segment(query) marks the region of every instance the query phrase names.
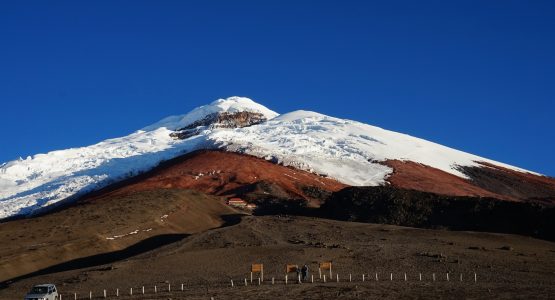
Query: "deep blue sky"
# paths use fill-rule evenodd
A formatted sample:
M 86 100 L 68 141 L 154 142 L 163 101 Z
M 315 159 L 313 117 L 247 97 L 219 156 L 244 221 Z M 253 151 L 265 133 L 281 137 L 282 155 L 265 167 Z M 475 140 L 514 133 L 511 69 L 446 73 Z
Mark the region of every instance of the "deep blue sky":
M 553 117 L 555 110 L 555 1 L 465 1 L 77 1 L 15 1 L 0 3 L 0 79 L 1 127 L 0 161 L 60 149 L 91 144 L 103 139 L 125 135 L 169 115 L 180 114 L 218 98 L 234 95 L 247 96 L 279 112 L 304 109 L 356 120 L 420 137 L 465 151 L 555 176 L 555 128 Z

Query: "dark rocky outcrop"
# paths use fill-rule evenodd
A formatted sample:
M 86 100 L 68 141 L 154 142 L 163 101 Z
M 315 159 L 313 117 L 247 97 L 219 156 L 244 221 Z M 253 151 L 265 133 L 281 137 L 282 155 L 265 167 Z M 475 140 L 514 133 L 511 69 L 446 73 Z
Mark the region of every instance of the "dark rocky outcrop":
M 297 215 L 311 215 L 312 209 L 307 208 L 308 202 L 304 199 L 287 199 L 271 197 L 257 199 L 253 202 L 258 206 L 253 213 L 256 215 L 280 215 L 284 214 Z
M 320 214 L 326 217 L 341 220 L 399 225 L 428 228 L 440 228 L 458 230 L 488 231 L 493 232 L 522 234 L 555 241 L 555 207 L 535 202 L 514 202 L 500 200 L 493 198 L 468 197 L 439 195 L 431 193 L 387 187 L 349 187 L 334 193 L 320 209 Z
M 322 203 L 326 201 L 332 194 L 332 192 L 326 190 L 315 186 L 301 186 L 301 188 L 304 194 L 305 195 L 314 199 L 318 199 Z
M 181 128 L 170 134 L 173 137 L 179 139 L 185 139 L 198 134 L 204 130 L 216 128 L 237 128 L 246 127 L 261 123 L 267 120 L 265 116 L 261 113 L 242 111 L 240 112 L 231 113 L 225 112 L 209 114 L 202 119 L 194 122 L 182 128 Z

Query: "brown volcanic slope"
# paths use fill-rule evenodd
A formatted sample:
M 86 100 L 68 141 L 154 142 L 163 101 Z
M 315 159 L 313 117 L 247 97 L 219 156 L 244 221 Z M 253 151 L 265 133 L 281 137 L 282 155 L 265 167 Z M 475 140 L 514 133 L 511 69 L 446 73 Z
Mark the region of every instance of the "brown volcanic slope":
M 96 193 L 93 198 L 101 198 L 127 194 L 141 191 L 161 189 L 193 189 L 207 194 L 230 197 L 246 197 L 250 194 L 271 194 L 283 199 L 305 199 L 315 206 L 320 205 L 318 197 L 313 197 L 306 189 L 324 192 L 334 192 L 348 186 L 337 181 L 307 172 L 272 163 L 266 160 L 252 156 L 229 152 L 201 150 L 168 161 L 151 171 L 141 176 L 136 177 Z M 267 189 L 261 191 L 261 187 Z
M 538 201 L 553 204 L 555 204 L 555 179 L 553 178 L 526 173 L 516 172 L 512 170 L 498 166 L 482 162 L 483 167 L 463 167 L 463 172 L 469 176 L 474 184 L 487 190 L 499 194 L 517 199 Z
M 122 255 L 101 256 L 105 253 L 122 250 L 126 253 L 139 253 L 179 239 L 191 234 L 222 226 L 230 216 L 239 213 L 225 204 L 224 198 L 209 196 L 204 193 L 228 197 L 253 195 L 260 196 L 268 195 L 284 199 L 304 199 L 319 207 L 319 199 L 308 194 L 330 193 L 346 186 L 339 182 L 306 172 L 274 164 L 265 160 L 250 156 L 218 151 L 199 151 L 169 161 L 149 172 L 114 185 L 79 199 L 76 203 L 55 209 L 50 213 L 28 219 L 21 219 L 0 223 L 0 240 L 7 242 L 0 244 L 0 282 L 37 271 L 55 265 L 81 258 L 81 264 L 88 265 L 112 259 L 122 259 Z
M 461 171 L 471 179 L 464 179 L 429 166 L 409 161 L 390 160 L 383 163 L 395 170 L 388 179 L 392 186 L 401 188 L 454 196 L 465 196 L 492 197 L 504 200 L 521 201 L 537 201 L 555 205 L 555 179 L 543 176 L 519 172 L 490 164 L 482 163 L 483 167 L 461 167 Z
M 223 199 L 210 196 L 206 194 L 228 197 L 240 196 L 250 200 L 266 196 L 284 199 L 305 199 L 313 206 L 319 206 L 322 198 L 347 186 L 342 183 L 307 172 L 275 164 L 256 157 L 234 153 L 217 151 L 198 151 L 169 161 L 147 173 L 121 182 L 82 198 L 76 204 L 39 217 L 0 223 L 0 239 L 7 242 L 0 244 L 0 281 L 30 273 L 54 265 L 72 260 L 127 248 L 126 253 L 152 249 L 186 235 L 225 225 L 225 215 L 232 215 L 238 212 L 225 205 Z M 472 180 L 466 180 L 427 166 L 411 162 L 389 161 L 385 163 L 395 170 L 389 180 L 392 186 L 449 195 L 484 196 L 508 200 L 530 200 L 555 203 L 555 179 L 512 171 L 494 166 L 485 166 L 481 168 L 463 168 Z M 88 261 L 106 261 L 107 257 L 93 258 Z
M 552 299 L 555 294 L 555 243 L 516 235 L 417 229 L 397 226 L 355 223 L 302 217 L 265 216 L 244 218 L 239 224 L 193 235 L 182 240 L 128 259 L 98 266 L 74 269 L 21 280 L 0 291 L 0 299 L 20 299 L 34 283 L 55 283 L 65 299 L 73 299 L 76 292 L 79 299 L 88 299 L 90 290 L 94 299 L 102 299 L 103 289 L 107 289 L 108 299 L 230 299 L 539 299 Z M 315 275 L 314 283 L 295 284 L 290 275 L 288 286 L 284 282 L 285 264 L 308 264 L 310 272 Z M 244 286 L 244 278 L 249 278 L 250 263 L 264 263 L 265 280 L 260 287 L 257 283 Z M 318 277 L 317 262 L 333 261 L 334 280 L 323 283 Z M 236 282 L 234 287 L 230 287 L 230 278 Z M 379 282 L 374 279 L 375 273 L 379 273 Z M 134 296 L 129 296 L 130 287 L 134 290 Z M 450 273 L 450 281 L 446 280 L 446 272 Z M 366 281 L 362 283 L 362 274 L 366 274 Z M 341 282 L 334 282 L 337 273 Z M 271 284 L 271 277 L 275 277 L 275 285 Z M 472 279 L 476 271 L 477 283 Z M 145 296 L 140 290 L 145 285 Z M 180 287 L 183 282 L 185 286 L 184 292 Z M 119 288 L 119 297 L 114 296 Z M 158 289 L 155 295 L 154 284 Z
M 98 255 L 127 248 L 128 253 L 140 253 L 183 238 L 187 235 L 203 231 L 223 225 L 227 215 L 232 216 L 238 212 L 225 205 L 224 200 L 194 191 L 167 189 L 166 190 L 146 191 L 86 201 L 81 201 L 64 209 L 33 218 L 14 220 L 0 224 L 0 268 L 0 282 L 12 278 L 75 259 L 96 255 L 88 261 L 83 261 L 81 265 L 88 265 L 113 259 L 121 259 L 126 258 L 118 255 L 103 257 Z

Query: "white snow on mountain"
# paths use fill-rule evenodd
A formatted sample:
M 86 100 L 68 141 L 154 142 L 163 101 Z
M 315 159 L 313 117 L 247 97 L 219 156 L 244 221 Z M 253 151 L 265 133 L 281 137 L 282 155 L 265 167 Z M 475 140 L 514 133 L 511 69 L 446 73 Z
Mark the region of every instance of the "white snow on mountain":
M 121 138 L 110 139 L 91 146 L 50 152 L 46 154 L 40 154 L 20 160 L 13 161 L 0 165 L 0 219 L 18 214 L 27 214 L 38 208 L 50 205 L 72 196 L 76 196 L 105 186 L 116 181 L 135 175 L 154 167 L 163 161 L 194 150 L 203 141 L 202 137 L 194 137 L 185 142 L 172 139 L 169 135 L 172 131 L 162 127 L 148 132 L 140 131 Z
M 335 118 L 308 111 L 298 111 L 280 115 L 246 98 L 232 97 L 215 101 L 209 105 L 200 107 L 185 115 L 169 117 L 125 137 L 110 139 L 91 146 L 55 151 L 5 163 L 0 165 L 0 218 L 29 214 L 38 209 L 72 198 L 151 169 L 163 161 L 199 149 L 223 148 L 229 151 L 240 152 L 278 161 L 283 164 L 325 175 L 351 185 L 383 185 L 392 169 L 377 162 L 391 159 L 408 160 L 428 165 L 461 177 L 466 177 L 455 167 L 477 165 L 476 161 L 484 161 L 524 172 L 528 171 L 459 151 L 428 141 L 357 122 Z M 236 112 L 241 111 L 263 113 L 269 121 L 254 126 L 232 129 L 218 128 L 201 131 L 199 135 L 182 140 L 171 138 L 170 133 L 214 112 Z
M 360 186 L 373 186 L 385 184 L 388 176 L 394 170 L 380 163 L 386 160 L 400 160 L 418 162 L 464 178 L 468 177 L 459 171 L 457 166 L 479 166 L 478 162 L 486 162 L 523 172 L 529 171 L 443 146 L 432 142 L 355 121 L 340 119 L 308 111 L 295 111 L 277 117 L 260 125 L 231 130 L 210 132 L 207 137 L 216 144 L 231 151 L 240 152 L 256 156 L 276 159 L 279 163 L 292 166 L 334 178 L 346 184 Z

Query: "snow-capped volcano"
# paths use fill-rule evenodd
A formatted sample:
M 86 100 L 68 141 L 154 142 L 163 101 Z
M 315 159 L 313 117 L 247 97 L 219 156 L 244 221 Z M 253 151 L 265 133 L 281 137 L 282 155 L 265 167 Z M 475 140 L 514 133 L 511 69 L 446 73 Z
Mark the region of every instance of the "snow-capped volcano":
M 336 118 L 309 111 L 296 111 L 281 115 L 247 98 L 229 97 L 195 109 L 188 114 L 168 117 L 127 136 L 106 140 L 92 146 L 55 151 L 9 162 L 0 165 L 0 218 L 29 214 L 35 210 L 64 200 L 73 198 L 151 169 L 163 161 L 200 149 L 221 149 L 258 156 L 276 162 L 330 177 L 348 185 L 386 185 L 394 170 L 386 161 L 407 161 L 433 168 L 465 180 L 469 179 L 463 168 L 493 166 L 525 174 L 536 174 L 525 170 L 466 153 L 424 140 L 354 121 Z

